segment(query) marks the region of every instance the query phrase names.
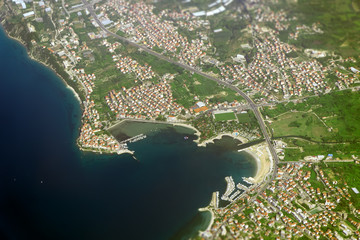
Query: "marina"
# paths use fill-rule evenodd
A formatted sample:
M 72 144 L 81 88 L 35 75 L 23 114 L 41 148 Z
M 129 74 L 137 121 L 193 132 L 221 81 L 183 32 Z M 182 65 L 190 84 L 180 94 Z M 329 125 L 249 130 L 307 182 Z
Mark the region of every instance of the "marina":
M 238 183 L 237 186 L 237 188 L 241 190 L 247 191 L 250 189 L 244 185 L 240 183 Z
M 230 195 L 228 200 L 232 202 L 239 194 L 240 196 L 241 191 L 239 190 L 236 191 L 232 194 Z
M 225 192 L 221 198 L 223 200 L 229 200 L 229 196 L 235 189 L 235 184 L 233 179 L 232 176 L 229 176 L 225 177 L 225 179 L 227 183 L 227 187 Z
M 243 181 L 246 183 L 250 184 L 250 185 L 254 184 L 254 178 L 250 177 L 242 177 Z

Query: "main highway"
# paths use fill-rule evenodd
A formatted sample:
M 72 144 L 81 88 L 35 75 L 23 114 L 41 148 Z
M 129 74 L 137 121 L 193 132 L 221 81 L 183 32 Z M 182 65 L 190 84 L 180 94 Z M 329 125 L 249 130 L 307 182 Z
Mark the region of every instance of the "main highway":
M 268 179 L 259 193 L 267 187 L 268 183 L 272 181 L 275 177 L 277 173 L 277 167 L 279 160 L 274 147 L 272 143 L 262 116 L 257 105 L 253 101 L 253 100 L 237 87 L 227 82 L 223 81 L 200 70 L 186 64 L 178 62 L 152 50 L 145 46 L 134 42 L 127 38 L 118 35 L 108 30 L 101 22 L 95 12 L 93 7 L 93 3 L 90 3 L 85 0 L 82 0 L 84 7 L 86 7 L 100 28 L 109 35 L 122 41 L 130 45 L 138 48 L 158 58 L 178 66 L 189 71 L 200 75 L 206 78 L 235 91 L 244 98 L 247 102 L 251 109 L 254 113 L 258 122 L 263 135 L 271 153 L 273 161 L 273 168 L 272 177 Z

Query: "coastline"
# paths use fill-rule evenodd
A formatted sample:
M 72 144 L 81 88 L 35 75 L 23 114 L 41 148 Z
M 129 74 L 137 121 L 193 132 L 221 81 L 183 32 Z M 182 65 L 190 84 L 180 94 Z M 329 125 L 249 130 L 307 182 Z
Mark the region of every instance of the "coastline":
M 163 122 L 152 120 L 132 119 L 123 119 L 117 121 L 105 130 L 108 130 L 116 127 L 122 123 L 126 121 L 139 122 L 147 123 L 162 124 L 170 125 L 174 126 L 178 126 L 190 129 L 194 131 L 194 135 L 197 136 L 197 139 L 193 141 L 196 143 L 198 147 L 206 147 L 206 145 L 210 143 L 214 143 L 214 140 L 218 140 L 222 138 L 224 136 L 228 136 L 240 141 L 242 143 L 246 143 L 250 140 L 239 135 L 235 136 L 234 134 L 229 132 L 225 133 L 222 133 L 216 136 L 206 140 L 204 142 L 200 143 L 200 139 L 201 133 L 200 131 L 190 124 L 185 122 Z
M 261 144 L 255 145 L 245 149 L 240 150 L 239 152 L 244 151 L 251 155 L 255 160 L 257 165 L 257 171 L 254 177 L 253 178 L 254 180 L 254 184 L 260 184 L 265 178 L 268 174 L 271 169 L 271 162 L 267 148 L 266 144 L 262 143 Z
M 208 232 L 210 231 L 215 219 L 215 215 L 212 209 L 209 209 L 209 207 L 204 207 L 206 208 L 199 208 L 198 211 L 201 212 L 206 212 L 206 211 L 210 212 L 211 216 L 210 222 L 209 223 L 206 229 L 207 230 L 201 231 L 200 232 L 200 233 L 204 232 Z
M 101 154 L 105 153 L 106 154 L 110 154 L 117 153 L 119 155 L 124 154 L 128 153 L 126 154 L 134 155 L 135 151 L 132 151 L 128 149 L 122 149 L 118 151 L 108 152 L 109 151 L 103 152 L 99 151 L 101 150 L 92 149 L 88 149 L 81 147 L 78 143 L 77 145 L 81 151 L 86 152 L 91 152 Z
M 26 44 L 21 38 L 15 37 L 10 35 L 2 25 L 0 25 L 0 26 L 8 38 L 14 40 L 20 44 L 26 49 L 27 55 L 29 58 L 30 59 L 38 63 L 39 63 L 48 68 L 59 77 L 69 90 L 72 91 L 76 98 L 79 102 L 82 107 L 82 102 L 80 97 L 78 93 L 64 80 L 62 76 L 55 71 L 51 66 L 39 59 L 33 56 L 28 50 Z
M 2 25 L 0 25 L 1 29 L 3 30 L 5 34 L 8 38 L 13 40 L 20 44 L 25 48 L 28 58 L 33 61 L 38 63 L 51 70 L 60 79 L 67 89 L 71 91 L 79 103 L 80 107 L 83 111 L 83 104 L 79 95 L 75 90 L 74 88 L 70 86 L 62 76 L 56 72 L 56 71 L 52 66 L 41 60 L 33 56 L 31 52 L 29 52 L 25 42 L 20 38 L 16 37 L 10 35 Z M 123 149 L 118 151 L 107 152 L 109 151 L 103 152 L 101 150 L 93 149 L 86 149 L 79 145 L 78 141 L 76 139 L 76 144 L 78 148 L 82 151 L 87 152 L 92 152 L 101 154 L 105 153 L 106 154 L 117 154 L 119 155 L 127 153 L 131 155 L 133 155 L 134 153 L 135 152 L 127 149 Z M 79 129 L 81 128 L 82 124 L 82 122 L 79 127 Z
M 270 169 L 270 161 L 266 161 L 266 158 L 269 158 L 268 150 L 267 152 L 266 149 L 256 151 L 252 148 L 259 145 L 256 145 L 249 148 L 243 150 L 253 156 L 257 163 L 257 172 L 254 178 L 254 183 L 260 183 L 264 178 L 267 174 Z M 179 126 L 187 128 L 195 131 L 194 136 L 195 134 L 198 138 L 193 142 L 197 143 L 197 147 L 206 147 L 206 145 L 210 143 L 214 143 L 214 140 L 219 140 L 224 136 L 228 136 L 240 141 L 245 144 L 249 140 L 240 136 L 236 136 L 232 133 L 223 133 L 211 138 L 204 141 L 205 142 L 200 143 L 200 131 L 190 124 L 185 122 L 166 122 L 148 121 L 157 124 L 166 124 L 174 126 Z M 3 26 L 0 26 L 3 30 L 7 37 L 18 42 L 26 49 L 27 55 L 30 59 L 39 63 L 48 68 L 56 74 L 62 81 L 65 85 L 67 89 L 71 91 L 82 107 L 82 102 L 80 97 L 78 93 L 66 82 L 62 76 L 55 71 L 51 66 L 39 59 L 33 56 L 27 49 L 26 44 L 21 38 L 15 37 L 10 35 Z M 124 121 L 129 121 L 148 122 L 145 120 L 125 119 L 117 122 L 113 124 L 113 125 L 106 129 L 107 130 L 116 126 Z M 83 149 L 76 141 L 76 143 L 80 150 L 85 151 L 89 151 L 102 154 L 101 150 L 89 149 Z M 127 153 L 132 154 L 135 152 L 128 150 L 121 150 L 112 153 L 122 154 Z M 259 159 L 258 152 L 260 152 L 261 157 Z
M 198 141 L 199 138 L 200 139 L 200 135 L 201 135 L 200 131 L 193 126 L 189 124 L 185 123 L 168 123 L 174 126 L 179 126 L 191 129 L 195 131 L 194 136 L 195 134 L 198 138 L 198 139 L 194 140 L 194 142 Z
M 191 125 L 185 122 L 167 122 L 151 120 L 133 119 L 123 119 L 117 121 L 105 130 L 109 130 L 116 127 L 122 123 L 126 121 L 134 122 L 138 122 L 158 124 L 163 124 L 175 126 L 178 126 L 194 130 L 194 136 L 195 134 L 198 138 L 198 139 L 194 140 L 195 142 L 198 141 L 199 137 L 200 137 L 200 131 Z
M 257 184 L 261 184 L 261 183 L 267 176 L 271 171 L 272 167 L 272 163 L 271 155 L 267 146 L 265 143 L 261 143 L 244 149 L 242 149 L 237 152 L 241 152 L 243 151 L 247 153 L 252 156 L 255 160 L 257 165 L 257 170 L 255 175 L 253 178 L 253 183 L 257 185 Z M 200 231 L 200 233 L 204 233 L 210 231 L 215 219 L 214 211 L 210 208 L 211 204 L 211 203 L 206 207 L 197 209 L 201 212 L 208 211 L 211 213 L 211 219 L 209 224 L 205 231 Z M 228 136 L 230 135 L 228 134 L 220 134 L 220 135 L 214 138 L 210 139 L 211 140 L 219 139 L 223 136 Z M 208 140 L 204 142 L 211 142 Z M 233 137 L 231 134 L 230 136 Z
M 224 136 L 228 136 L 240 141 L 242 143 L 247 143 L 248 141 L 249 140 L 239 135 L 238 136 L 234 136 L 234 134 L 227 132 L 229 133 L 222 133 L 216 136 L 204 141 L 205 142 L 200 143 L 200 138 L 194 141 L 197 143 L 198 147 L 206 147 L 206 145 L 210 143 L 214 143 L 214 140 L 218 140 L 222 138 Z

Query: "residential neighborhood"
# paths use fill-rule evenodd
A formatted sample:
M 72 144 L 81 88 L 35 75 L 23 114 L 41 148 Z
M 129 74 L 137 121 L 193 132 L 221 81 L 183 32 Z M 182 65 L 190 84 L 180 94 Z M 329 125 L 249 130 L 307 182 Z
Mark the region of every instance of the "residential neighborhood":
M 284 164 L 279 168 L 277 177 L 270 184 L 264 192 L 256 197 L 255 200 L 250 200 L 255 193 L 259 189 L 260 185 L 252 185 L 246 193 L 242 193 L 243 196 L 236 201 L 227 208 L 214 208 L 215 216 L 215 221 L 211 228 L 201 234 L 205 239 L 229 236 L 238 239 L 249 239 L 253 238 L 262 239 L 268 238 L 279 239 L 291 239 L 295 236 L 299 237 L 305 236 L 311 239 L 320 239 L 324 238 L 331 239 L 358 239 L 360 235 L 359 206 L 354 207 L 351 198 L 357 197 L 358 190 L 347 185 L 346 181 L 341 183 L 328 175 L 334 173 L 327 170 L 328 174 L 316 163 L 295 162 Z M 348 206 L 349 210 L 343 209 L 343 205 Z

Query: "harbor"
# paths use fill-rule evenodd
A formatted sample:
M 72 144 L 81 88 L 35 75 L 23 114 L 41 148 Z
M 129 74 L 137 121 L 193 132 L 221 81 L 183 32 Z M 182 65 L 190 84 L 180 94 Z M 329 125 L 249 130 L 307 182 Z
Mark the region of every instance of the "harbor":
M 237 200 L 242 194 L 248 191 L 250 187 L 248 187 L 241 183 L 235 184 L 235 183 L 232 176 L 228 176 L 224 178 L 226 179 L 227 185 L 225 193 L 221 196 L 221 200 L 226 201 L 233 202 Z M 242 177 L 242 180 L 246 183 L 250 185 L 253 185 L 253 179 L 252 177 L 246 178 L 247 177 Z
M 232 176 L 227 176 L 226 178 L 225 176 L 226 183 L 227 181 L 227 187 L 225 192 L 221 198 L 222 200 L 229 201 L 229 197 L 231 193 L 235 190 L 235 184 L 233 179 Z

